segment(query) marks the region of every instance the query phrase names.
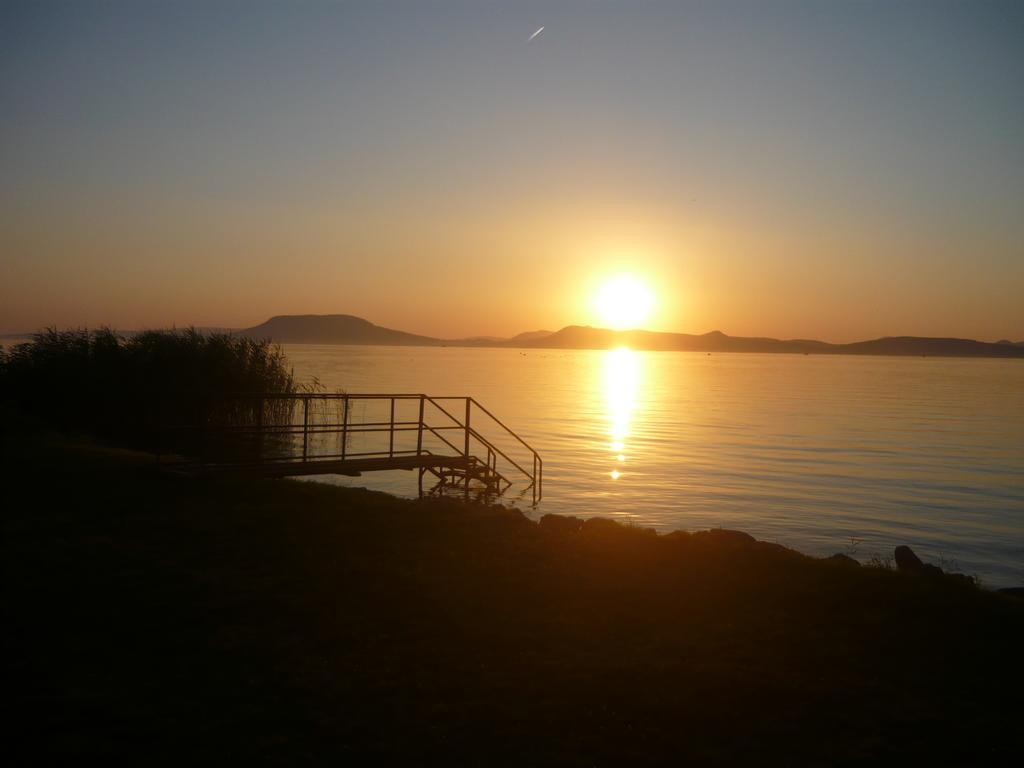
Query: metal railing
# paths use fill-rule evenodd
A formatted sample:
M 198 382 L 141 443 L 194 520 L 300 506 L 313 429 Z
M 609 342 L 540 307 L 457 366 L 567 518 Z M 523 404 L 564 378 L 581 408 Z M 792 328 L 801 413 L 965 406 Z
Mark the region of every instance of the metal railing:
M 421 393 L 301 394 L 243 395 L 222 401 L 196 424 L 170 428 L 165 450 L 192 457 L 203 467 L 276 467 L 285 475 L 291 467 L 308 474 L 320 463 L 327 470 L 359 472 L 394 468 L 419 468 L 421 484 L 424 472 L 432 472 L 442 484 L 462 482 L 467 489 L 473 480 L 500 494 L 513 484 L 508 475 L 521 475 L 528 483 L 535 504 L 541 500 L 543 489 L 543 463 L 539 454 L 524 439 L 471 396 L 432 396 Z

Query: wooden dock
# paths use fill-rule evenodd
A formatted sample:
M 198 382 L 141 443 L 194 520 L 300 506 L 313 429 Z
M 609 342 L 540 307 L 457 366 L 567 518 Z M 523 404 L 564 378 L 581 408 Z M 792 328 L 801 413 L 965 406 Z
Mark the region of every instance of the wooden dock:
M 436 397 L 423 394 L 373 394 L 313 394 L 240 396 L 214 410 L 198 424 L 164 426 L 166 453 L 158 458 L 167 470 L 195 474 L 242 472 L 275 477 L 333 474 L 355 476 L 374 471 L 401 470 L 418 472 L 420 494 L 425 494 L 423 480 L 428 475 L 436 482 L 427 492 L 441 492 L 450 488 L 475 489 L 486 495 L 500 496 L 514 484 L 512 478 L 521 478 L 535 503 L 541 500 L 543 463 L 537 451 L 472 397 Z

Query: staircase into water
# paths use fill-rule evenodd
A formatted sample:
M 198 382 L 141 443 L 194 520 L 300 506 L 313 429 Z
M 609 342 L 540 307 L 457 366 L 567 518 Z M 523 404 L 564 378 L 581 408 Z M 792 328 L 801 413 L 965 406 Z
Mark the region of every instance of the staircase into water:
M 500 496 L 516 486 L 536 504 L 542 497 L 543 462 L 538 452 L 473 397 L 398 393 L 336 394 L 302 394 L 238 396 L 219 401 L 189 425 L 171 425 L 162 429 L 160 464 L 173 471 L 195 473 L 246 471 L 272 476 L 294 476 L 324 474 L 358 476 L 365 472 L 395 470 L 417 471 L 419 495 L 459 492 L 486 498 Z M 425 487 L 425 478 L 433 483 Z

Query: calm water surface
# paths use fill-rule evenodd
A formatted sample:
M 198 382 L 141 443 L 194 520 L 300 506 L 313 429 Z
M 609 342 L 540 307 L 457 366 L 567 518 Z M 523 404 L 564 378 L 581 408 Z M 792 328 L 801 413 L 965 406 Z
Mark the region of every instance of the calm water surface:
M 895 544 L 910 544 L 923 558 L 980 576 L 988 587 L 1024 585 L 1024 361 L 615 351 L 573 351 L 290 345 L 285 350 L 300 381 L 316 377 L 330 390 L 472 395 L 523 436 L 544 458 L 544 499 L 530 514 L 604 515 L 663 530 L 729 527 L 818 556 L 847 551 L 862 560 L 890 555 Z M 413 497 L 417 492 L 415 473 L 392 472 L 329 480 Z M 527 511 L 529 494 L 517 505 Z M 505 498 L 515 502 L 516 487 Z

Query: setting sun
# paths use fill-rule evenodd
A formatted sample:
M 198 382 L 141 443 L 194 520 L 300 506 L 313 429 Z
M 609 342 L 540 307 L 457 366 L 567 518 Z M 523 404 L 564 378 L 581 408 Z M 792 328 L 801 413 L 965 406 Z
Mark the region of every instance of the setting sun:
M 608 280 L 602 284 L 595 298 L 595 307 L 600 321 L 608 327 L 618 330 L 623 330 L 637 328 L 649 318 L 654 308 L 654 295 L 647 285 L 640 279 L 632 275 L 619 275 Z

